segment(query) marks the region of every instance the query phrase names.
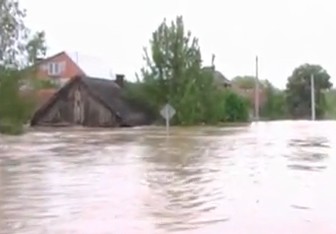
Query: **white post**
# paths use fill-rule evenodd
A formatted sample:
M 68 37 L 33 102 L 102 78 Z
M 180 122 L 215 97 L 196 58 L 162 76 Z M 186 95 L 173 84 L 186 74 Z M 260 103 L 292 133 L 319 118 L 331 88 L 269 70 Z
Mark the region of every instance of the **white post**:
M 169 116 L 169 110 L 167 107 L 165 111 L 166 111 L 166 128 L 167 133 L 168 135 L 169 131 L 170 120 L 168 116 Z
M 315 75 L 311 74 L 311 119 L 313 122 L 316 118 L 315 107 L 315 91 L 314 76 Z
M 258 56 L 256 56 L 256 69 L 255 86 L 255 120 L 258 121 L 259 121 L 259 86 L 258 69 Z

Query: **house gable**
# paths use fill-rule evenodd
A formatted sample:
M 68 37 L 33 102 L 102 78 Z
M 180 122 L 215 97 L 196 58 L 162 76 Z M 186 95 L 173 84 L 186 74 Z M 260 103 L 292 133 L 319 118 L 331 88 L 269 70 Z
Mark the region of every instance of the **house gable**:
M 63 125 L 79 125 L 97 127 L 137 126 L 149 124 L 151 120 L 145 111 L 134 107 L 134 105 L 125 99 L 123 95 L 123 90 L 114 81 L 110 80 L 95 78 L 81 76 L 77 76 L 70 79 L 70 81 L 57 92 L 35 112 L 31 121 L 31 126 L 42 125 L 46 126 Z M 81 104 L 75 108 L 75 95 L 78 101 L 78 95 Z M 77 117 L 79 111 L 83 117 Z
M 72 77 L 77 76 L 81 76 L 96 77 L 110 80 L 114 78 L 114 75 L 111 68 L 108 63 L 101 59 L 92 56 L 86 55 L 80 53 L 74 52 L 63 51 L 47 58 L 40 60 L 36 65 L 37 69 L 36 72 L 36 76 L 41 79 L 49 79 L 57 81 L 63 81 L 62 84 L 67 80 Z
M 49 79 L 53 81 L 57 84 L 63 85 L 64 84 L 72 77 L 73 77 L 77 75 L 84 75 L 84 73 L 80 67 L 70 58 L 66 52 L 61 52 L 57 54 L 40 61 L 36 66 L 36 74 L 37 78 L 42 79 Z
M 82 81 L 79 77 L 75 77 L 68 84 L 61 89 L 54 95 L 35 113 L 31 121 L 31 125 L 58 125 L 62 126 L 67 125 L 76 125 L 110 127 L 118 126 L 120 121 L 120 117 L 112 111 L 107 104 L 102 101 L 99 97 L 95 96 Z M 77 112 L 77 107 L 79 107 L 79 112 Z

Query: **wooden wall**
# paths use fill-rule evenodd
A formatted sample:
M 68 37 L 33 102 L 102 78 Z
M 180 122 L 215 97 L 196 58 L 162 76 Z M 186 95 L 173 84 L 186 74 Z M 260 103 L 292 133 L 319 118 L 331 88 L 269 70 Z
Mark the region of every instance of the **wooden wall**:
M 37 120 L 37 125 L 80 125 L 94 127 L 115 127 L 119 126 L 119 122 L 115 115 L 108 109 L 98 101 L 91 96 L 85 87 L 79 82 L 69 87 L 69 90 L 63 90 L 64 92 L 59 95 L 55 103 L 47 108 L 46 112 Z

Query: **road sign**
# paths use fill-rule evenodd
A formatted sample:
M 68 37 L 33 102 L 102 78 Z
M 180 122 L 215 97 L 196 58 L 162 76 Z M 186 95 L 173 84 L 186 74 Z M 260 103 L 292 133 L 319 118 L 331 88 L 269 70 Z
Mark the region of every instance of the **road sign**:
M 160 112 L 161 116 L 167 120 L 167 119 L 170 120 L 176 113 L 175 109 L 169 104 L 166 104 L 161 110 Z
M 168 134 L 170 124 L 170 120 L 176 113 L 175 109 L 168 103 L 161 109 L 160 113 L 163 118 L 165 118 L 166 122 L 166 126 L 167 132 Z

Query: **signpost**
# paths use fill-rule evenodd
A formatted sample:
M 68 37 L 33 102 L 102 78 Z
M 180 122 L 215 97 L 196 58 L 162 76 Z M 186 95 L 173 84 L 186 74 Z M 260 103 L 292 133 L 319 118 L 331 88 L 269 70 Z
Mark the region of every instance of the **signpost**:
M 168 103 L 161 109 L 160 113 L 162 117 L 166 120 L 166 126 L 167 132 L 169 131 L 170 121 L 171 119 L 176 113 L 175 109 Z
M 316 117 L 315 104 L 315 81 L 313 73 L 311 76 L 311 120 L 315 121 Z

